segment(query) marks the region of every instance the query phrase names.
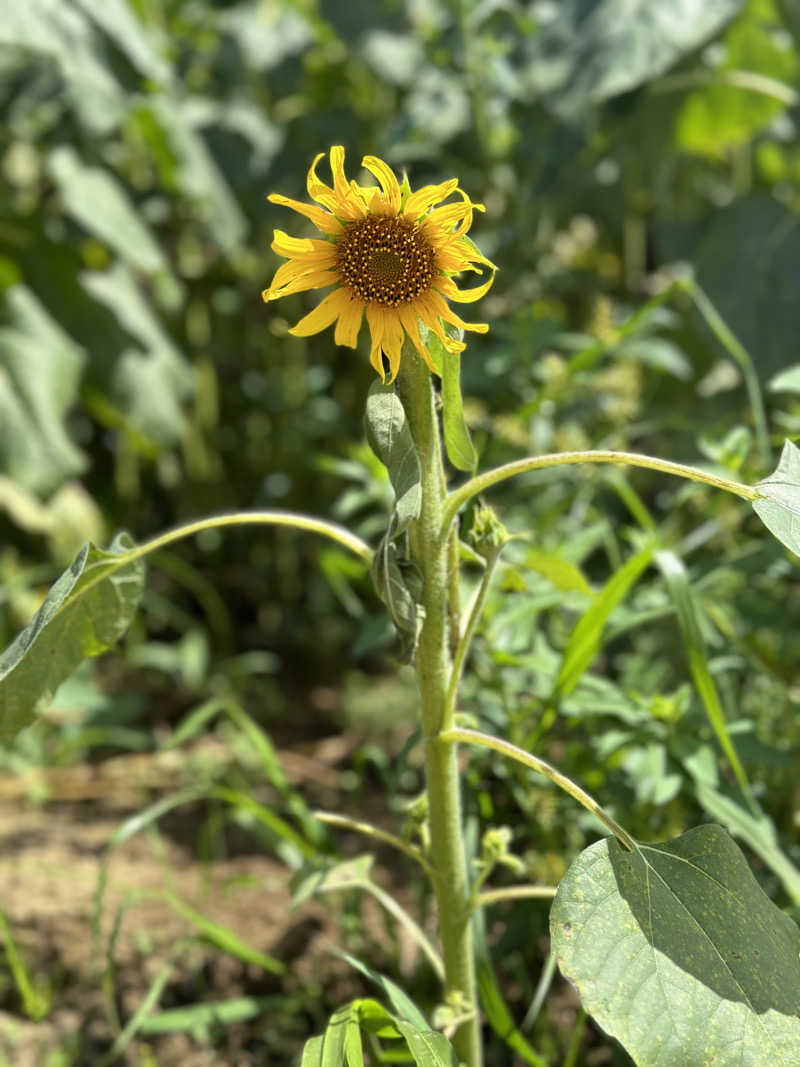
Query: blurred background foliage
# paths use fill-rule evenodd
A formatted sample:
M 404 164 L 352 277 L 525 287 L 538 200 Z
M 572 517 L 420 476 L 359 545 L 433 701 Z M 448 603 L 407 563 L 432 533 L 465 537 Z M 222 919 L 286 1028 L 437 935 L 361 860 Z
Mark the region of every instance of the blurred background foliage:
M 486 203 L 472 233 L 500 270 L 478 316 L 492 324 L 487 337 L 471 337 L 461 368 L 468 416 L 484 468 L 534 452 L 592 447 L 623 448 L 706 464 L 749 482 L 770 473 L 742 372 L 690 291 L 671 282 L 694 279 L 752 358 L 766 401 L 773 462 L 782 438 L 800 434 L 800 149 L 797 135 L 800 4 L 795 0 L 562 0 L 102 0 L 29 0 L 4 8 L 0 33 L 0 636 L 6 644 L 79 545 L 126 527 L 138 541 L 190 517 L 223 510 L 280 506 L 335 517 L 376 541 L 385 522 L 388 483 L 363 442 L 363 401 L 373 375 L 364 352 L 335 348 L 331 334 L 296 340 L 287 330 L 316 300 L 303 293 L 266 307 L 259 298 L 278 262 L 268 247 L 274 226 L 300 233 L 303 225 L 264 199 L 271 190 L 300 199 L 313 156 L 343 143 L 353 177 L 367 152 L 408 170 L 413 187 L 456 175 L 470 196 Z M 789 855 L 799 860 L 796 791 L 798 618 L 796 566 L 736 499 L 646 473 L 561 468 L 509 483 L 491 498 L 510 531 L 528 536 L 508 553 L 479 643 L 464 706 L 493 729 L 548 754 L 643 836 L 669 836 L 706 817 L 726 785 L 667 586 L 657 568 L 647 569 L 610 614 L 591 669 L 568 693 L 558 688 L 561 655 L 576 622 L 651 529 L 684 562 L 710 669 L 745 768 Z M 280 737 L 324 735 L 350 724 L 375 737 L 396 727 L 409 690 L 373 677 L 392 673 L 396 646 L 362 567 L 309 537 L 250 531 L 205 535 L 155 559 L 144 613 L 117 662 L 83 671 L 51 714 L 50 759 L 74 758 L 81 736 L 138 748 L 206 696 L 231 694 Z M 515 837 L 534 877 L 553 881 L 596 831 L 552 790 L 476 755 L 470 774 L 472 810 L 493 822 L 533 815 L 536 838 Z M 505 932 L 505 958 L 524 1001 L 533 980 L 523 966 L 531 919 Z M 418 778 L 396 774 L 379 745 L 361 747 L 359 771 L 408 790 Z M 4 759 L 33 758 L 30 736 Z

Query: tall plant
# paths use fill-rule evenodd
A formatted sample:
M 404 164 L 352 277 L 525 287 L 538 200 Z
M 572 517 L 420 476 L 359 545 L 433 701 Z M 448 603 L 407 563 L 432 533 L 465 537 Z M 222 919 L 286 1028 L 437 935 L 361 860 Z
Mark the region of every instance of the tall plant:
M 365 317 L 370 330 L 370 360 L 380 377 L 366 397 L 366 432 L 373 449 L 388 471 L 395 500 L 384 535 L 374 549 L 342 527 L 315 517 L 280 511 L 247 512 L 201 519 L 136 547 L 124 533 L 104 552 L 89 544 L 52 588 L 36 616 L 0 658 L 0 730 L 7 736 L 31 722 L 62 680 L 86 657 L 99 654 L 121 636 L 135 612 L 143 584 L 142 560 L 148 553 L 200 530 L 240 524 L 282 525 L 327 536 L 369 563 L 376 587 L 416 669 L 426 788 L 424 827 L 417 845 L 342 815 L 327 820 L 383 839 L 414 858 L 433 888 L 440 946 L 433 946 L 411 917 L 394 905 L 442 978 L 443 1009 L 433 1024 L 395 984 L 371 971 L 386 999 L 358 999 L 335 1013 L 324 1033 L 306 1042 L 303 1067 L 364 1064 L 363 1033 L 375 1051 L 399 1041 L 416 1064 L 481 1066 L 481 1012 L 499 1024 L 490 986 L 477 980 L 476 917 L 490 901 L 547 895 L 549 888 L 524 884 L 484 893 L 484 879 L 496 863 L 512 863 L 501 829 L 485 834 L 475 876 L 466 855 L 459 758 L 463 746 L 481 746 L 543 775 L 595 816 L 611 832 L 578 856 L 558 886 L 551 913 L 552 954 L 600 1025 L 619 1039 L 638 1064 L 800 1065 L 800 930 L 765 896 L 733 840 L 719 826 L 702 826 L 658 845 L 638 841 L 575 782 L 536 755 L 496 736 L 465 726 L 459 716 L 459 686 L 497 562 L 510 536 L 491 510 L 475 500 L 505 480 L 547 467 L 597 463 L 639 466 L 713 486 L 750 502 L 771 531 L 789 548 L 800 552 L 800 452 L 788 442 L 776 473 L 753 488 L 684 464 L 624 452 L 586 451 L 534 456 L 480 474 L 462 409 L 459 376 L 464 330 L 486 331 L 486 324 L 463 322 L 447 302 L 476 300 L 489 289 L 493 275 L 471 290 L 457 287 L 453 275 L 495 268 L 466 236 L 477 208 L 454 180 L 414 191 L 375 156 L 363 160 L 379 186 L 363 186 L 345 177 L 343 149 L 331 149 L 332 186 L 317 177 L 318 156 L 307 177 L 313 205 L 274 195 L 272 199 L 308 217 L 324 237 L 298 239 L 276 231 L 273 248 L 286 259 L 264 295 L 268 301 L 296 291 L 335 287 L 291 332 L 306 337 L 334 324 L 336 341 L 354 348 Z M 701 638 L 677 560 L 650 534 L 593 611 L 605 618 L 651 561 L 660 567 L 670 588 L 688 648 L 695 681 L 752 823 L 751 836 L 793 900 L 800 903 L 800 875 L 774 842 L 752 830 L 763 822 L 707 672 L 696 652 Z M 598 619 L 587 617 L 568 643 L 554 693 L 554 707 L 595 655 Z M 462 612 L 459 519 L 470 506 L 473 512 L 471 557 L 482 561 L 482 579 Z M 529 1064 L 545 1063 L 510 1022 L 507 1040 Z M 444 452 L 452 467 L 471 476 L 453 490 L 447 485 Z

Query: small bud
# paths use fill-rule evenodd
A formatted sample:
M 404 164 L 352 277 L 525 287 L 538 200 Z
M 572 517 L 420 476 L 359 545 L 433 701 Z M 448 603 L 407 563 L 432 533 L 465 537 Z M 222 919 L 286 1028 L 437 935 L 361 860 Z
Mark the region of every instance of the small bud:
M 474 509 L 472 526 L 468 534 L 468 539 L 478 554 L 486 558 L 494 555 L 510 540 L 510 536 L 492 508 L 480 502 Z

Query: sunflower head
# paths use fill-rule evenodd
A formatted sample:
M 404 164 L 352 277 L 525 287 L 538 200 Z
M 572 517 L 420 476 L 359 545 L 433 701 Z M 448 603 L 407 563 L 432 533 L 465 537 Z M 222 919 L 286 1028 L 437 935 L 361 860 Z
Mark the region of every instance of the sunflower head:
M 484 210 L 482 205 L 471 202 L 454 179 L 411 192 L 406 180 L 401 187 L 390 166 L 375 156 L 366 156 L 361 163 L 378 180 L 378 186 L 364 187 L 344 176 L 344 148 L 335 145 L 330 152 L 332 187 L 317 177 L 316 169 L 323 154 L 317 156 L 308 173 L 307 191 L 314 204 L 306 204 L 274 193 L 268 198 L 305 216 L 325 235 L 322 239 L 294 238 L 276 229 L 271 248 L 287 260 L 277 271 L 263 297 L 266 302 L 299 291 L 335 287 L 318 305 L 289 331 L 296 336 L 310 336 L 335 323 L 335 343 L 355 347 L 365 314 L 371 337 L 370 362 L 384 379 L 384 357 L 389 365 L 389 381 L 397 375 L 404 340 L 408 337 L 432 371 L 436 369 L 419 333 L 419 322 L 433 332 L 448 351 L 462 351 L 464 344 L 447 334 L 445 323 L 463 330 L 487 332 L 488 324 L 465 322 L 451 310 L 447 301 L 468 302 L 481 298 L 492 284 L 495 268 L 466 237 L 475 210 Z M 459 289 L 452 276 L 464 271 L 482 272 L 485 267 L 493 272 L 486 282 L 470 289 Z M 454 194 L 461 199 L 445 204 Z

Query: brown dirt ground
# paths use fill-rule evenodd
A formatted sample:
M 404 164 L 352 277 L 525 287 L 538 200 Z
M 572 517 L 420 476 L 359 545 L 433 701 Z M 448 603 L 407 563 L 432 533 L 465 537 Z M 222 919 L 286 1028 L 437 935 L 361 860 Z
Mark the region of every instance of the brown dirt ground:
M 124 819 L 167 792 L 166 784 L 186 784 L 179 765 L 184 754 L 121 756 L 98 764 L 30 773 L 23 777 L 0 777 L 0 907 L 32 978 L 50 985 L 51 1008 L 38 1024 L 26 1019 L 11 981 L 0 987 L 0 1067 L 95 1067 L 119 1031 L 112 1027 L 102 985 L 109 936 L 118 907 L 133 896 L 136 901 L 125 911 L 113 954 L 116 982 L 116 1009 L 125 1024 L 133 1015 L 176 942 L 193 934 L 193 928 L 159 899 L 145 895 L 167 888 L 192 907 L 234 931 L 244 941 L 289 963 L 289 988 L 311 988 L 328 979 L 337 982 L 345 999 L 358 991 L 329 950 L 338 942 L 331 912 L 313 901 L 291 911 L 287 869 L 268 855 L 249 853 L 198 864 L 191 826 L 179 827 L 177 834 L 139 832 L 114 850 L 109 862 L 100 952 L 92 939 L 92 918 L 99 874 L 111 838 Z M 267 995 L 286 991 L 287 979 L 278 980 L 202 944 L 195 943 L 177 959 L 159 1008 L 245 995 Z M 114 1064 L 167 1067 L 264 1067 L 264 1052 L 249 1051 L 247 1027 L 236 1024 L 225 1028 L 225 1050 L 210 1051 L 203 1040 L 177 1033 L 130 1045 Z M 341 739 L 330 740 L 305 753 L 282 753 L 282 764 L 296 784 L 312 782 L 316 803 L 331 802 L 343 749 Z M 225 759 L 224 747 L 204 741 L 202 759 Z M 297 1050 L 302 1033 L 298 1033 L 286 1054 L 270 1053 L 270 1062 L 290 1062 L 289 1049 Z M 61 1059 L 55 1053 L 71 1046 L 74 1051 Z

